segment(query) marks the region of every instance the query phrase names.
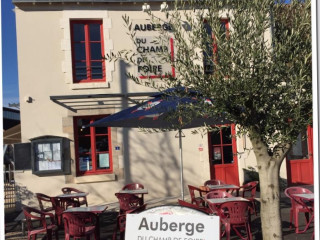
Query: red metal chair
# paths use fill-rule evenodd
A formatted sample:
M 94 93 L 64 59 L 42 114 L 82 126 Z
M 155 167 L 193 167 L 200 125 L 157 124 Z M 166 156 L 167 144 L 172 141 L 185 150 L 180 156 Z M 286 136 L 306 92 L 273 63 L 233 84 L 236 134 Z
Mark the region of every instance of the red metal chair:
M 136 183 L 131 183 L 126 185 L 121 189 L 124 190 L 131 190 L 144 189 L 144 186 L 142 184 Z
M 221 180 L 215 179 L 211 180 L 209 180 L 205 181 L 204 186 L 211 185 L 221 185 L 225 184 L 225 182 Z
M 146 204 L 144 204 L 136 208 L 129 210 L 122 214 L 120 214 L 117 216 L 116 225 L 113 234 L 113 238 L 111 239 L 116 240 L 117 238 L 117 234 L 119 231 L 119 235 L 120 239 L 121 240 L 125 239 L 125 235 L 126 219 L 127 214 L 132 214 L 139 213 L 145 210 L 146 208 Z
M 226 198 L 233 197 L 233 195 L 227 192 L 219 190 L 215 190 L 215 191 L 208 192 L 205 196 L 204 198 L 206 203 L 207 203 L 209 208 L 212 213 L 215 213 L 216 211 L 216 204 L 213 204 L 206 200 L 209 200 L 207 199 L 222 198 Z
M 251 202 L 252 206 L 252 209 L 256 216 L 257 216 L 256 206 L 255 202 L 256 190 L 259 183 L 258 181 L 254 181 L 247 183 L 241 186 L 240 187 L 237 191 L 237 196 L 240 196 L 247 199 Z
M 79 206 L 84 205 L 88 206 L 87 198 L 85 195 L 84 197 L 80 197 L 72 199 L 77 202 L 79 203 L 75 203 L 71 201 L 68 203 L 67 204 L 68 206 L 67 207 L 71 205 L 72 206 L 78 205 Z M 61 189 L 64 194 L 78 193 L 82 193 L 84 192 L 77 189 L 69 187 L 65 187 Z
M 38 200 L 39 204 L 40 210 L 45 212 L 49 212 L 54 210 L 53 207 L 51 199 L 51 197 L 41 193 L 36 193 L 36 196 Z
M 299 204 L 301 205 L 307 210 L 311 217 L 310 218 L 306 224 L 305 229 L 301 231 L 296 232 L 298 233 L 302 233 L 306 232 L 312 222 L 313 222 L 314 218 L 314 201 L 309 201 L 302 197 L 294 196 L 292 196 L 295 201 Z
M 32 239 L 35 240 L 38 234 L 46 234 L 48 240 L 52 240 L 52 234 L 55 233 L 55 239 L 58 240 L 58 228 L 56 224 L 55 223 L 54 215 L 51 213 L 42 211 L 34 208 L 28 207 L 23 207 L 23 210 L 26 220 L 28 232 L 28 240 Z M 39 226 L 35 224 L 35 220 L 40 221 L 40 226 Z M 47 222 L 46 216 L 50 216 L 50 223 Z
M 71 236 L 74 239 L 80 239 L 84 237 L 88 239 L 93 235 L 94 239 L 98 240 L 96 228 L 96 224 L 99 224 L 97 220 L 97 216 L 93 213 L 89 212 L 66 212 L 68 213 L 63 213 L 64 229 L 65 233 L 65 240 L 69 240 Z
M 199 207 L 204 207 L 205 205 L 204 196 L 209 192 L 207 191 L 191 185 L 188 185 L 188 187 L 190 195 L 191 200 L 191 204 L 195 204 Z
M 63 224 L 62 215 L 63 213 L 66 209 L 66 203 L 62 198 L 56 197 L 51 197 L 51 200 L 55 216 L 56 222 L 59 228 L 62 228 Z
M 190 203 L 180 199 L 178 199 L 178 202 L 180 206 L 182 206 L 192 208 L 205 213 L 207 214 L 211 214 L 212 212 L 209 208 L 201 206 L 198 206 L 194 204 Z
M 225 191 L 217 190 L 209 192 L 205 195 L 205 199 L 220 198 L 226 198 L 233 197 L 233 195 Z
M 143 185 L 139 183 L 132 183 L 128 184 L 125 184 L 127 185 L 123 186 L 122 190 L 135 190 L 144 189 L 144 185 Z M 143 205 L 144 203 L 144 194 L 135 194 L 135 196 L 139 197 L 141 202 L 140 205 Z
M 118 198 L 120 210 L 119 209 L 119 214 L 125 214 L 126 212 L 130 212 L 130 211 L 139 207 L 142 206 L 141 203 L 140 198 L 134 195 L 135 194 L 121 193 L 115 193 L 115 196 Z
M 307 225 L 309 221 L 309 214 L 311 210 L 310 207 L 306 206 L 302 204 L 301 203 L 298 198 L 295 198 L 294 194 L 311 193 L 313 192 L 305 188 L 299 187 L 288 187 L 290 188 L 286 188 L 284 194 L 291 200 L 290 219 L 290 228 L 292 228 L 292 221 L 294 217 L 294 225 L 296 229 L 295 231 L 296 233 L 300 233 L 299 228 L 299 212 L 301 212 L 305 214 L 305 220 Z
M 242 239 L 246 239 L 251 240 L 252 238 L 251 230 L 250 225 L 250 215 L 249 211 L 250 203 L 249 201 L 229 201 L 231 202 L 226 202 L 221 204 L 216 208 L 218 216 L 220 217 L 221 225 L 225 227 L 226 237 L 227 240 L 231 239 L 230 238 L 231 232 L 231 228 L 235 231 L 236 235 L 240 237 Z M 243 228 L 244 227 L 245 228 L 247 236 L 247 238 L 244 238 L 241 234 L 239 230 L 239 228 Z

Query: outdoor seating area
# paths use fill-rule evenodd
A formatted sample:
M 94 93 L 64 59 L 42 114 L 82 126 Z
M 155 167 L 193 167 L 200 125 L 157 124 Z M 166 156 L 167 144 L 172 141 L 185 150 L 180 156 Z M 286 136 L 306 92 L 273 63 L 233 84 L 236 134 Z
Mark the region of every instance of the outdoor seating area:
M 115 194 L 118 200 L 117 208 L 107 205 L 91 206 L 87 199 L 88 193 L 77 190 L 54 196 L 48 196 L 42 193 L 36 193 L 39 204 L 38 208 L 23 207 L 26 220 L 28 233 L 23 235 L 20 228 L 19 238 L 12 237 L 7 229 L 6 239 L 39 239 L 45 235 L 49 239 L 77 239 L 83 237 L 94 239 L 125 239 L 126 214 L 137 214 L 141 212 L 153 210 L 155 206 L 172 205 L 179 206 L 206 214 L 220 216 L 220 239 L 261 239 L 261 230 L 259 208 L 259 193 L 256 189 L 259 182 L 251 182 L 241 186 L 237 186 L 225 183 L 204 188 L 200 186 L 188 185 L 189 193 L 185 200 L 172 198 L 169 203 L 159 202 L 155 204 L 144 200 L 148 190 L 144 185 L 136 183 L 126 185 Z M 311 239 L 313 235 L 313 194 L 310 189 L 299 187 L 290 187 L 283 191 L 281 202 L 286 207 L 282 208 L 283 227 L 288 229 L 284 234 L 284 239 Z M 302 213 L 306 221 L 301 221 L 302 214 L 298 213 Z M 84 200 L 82 207 L 78 203 Z M 213 186 L 220 187 L 212 190 Z

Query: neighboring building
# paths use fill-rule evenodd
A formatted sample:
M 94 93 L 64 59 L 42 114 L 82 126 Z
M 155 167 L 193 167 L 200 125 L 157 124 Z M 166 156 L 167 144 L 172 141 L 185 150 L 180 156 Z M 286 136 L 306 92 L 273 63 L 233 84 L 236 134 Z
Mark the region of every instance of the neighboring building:
M 128 80 L 124 72 L 129 70 L 137 73 L 139 69 L 120 62 L 112 63 L 102 60 L 100 57 L 111 52 L 134 47 L 126 33 L 122 17 L 126 13 L 139 27 L 136 34 L 149 41 L 156 34 L 146 26 L 151 23 L 146 14 L 140 10 L 145 1 L 89 0 L 12 0 L 15 5 L 17 36 L 22 141 L 27 146 L 23 151 L 29 152 L 30 158 L 26 153 L 24 161 L 31 161 L 25 171 L 15 173 L 16 184 L 24 187 L 27 193 L 41 192 L 53 196 L 59 194 L 63 186 L 72 186 L 89 192 L 88 199 L 90 204 L 117 201 L 114 195 L 126 182 L 141 182 L 149 191 L 146 199 L 170 197 L 179 197 L 180 191 L 179 154 L 178 141 L 175 137 L 176 132 L 152 134 L 144 134 L 135 129 L 111 128 L 93 128 L 81 129 L 84 125 L 125 108 L 131 105 L 131 99 L 146 99 L 154 89 L 143 87 Z M 244 169 L 255 168 L 256 163 L 253 152 L 249 151 L 251 144 L 245 136 L 234 138 L 237 126 L 231 125 L 220 132 L 204 137 L 191 134 L 191 130 L 184 130 L 183 148 L 185 184 L 200 185 L 210 178 L 216 178 L 239 185 L 245 181 Z M 301 158 L 304 152 L 309 159 L 288 161 L 289 169 L 300 168 L 307 162 L 311 180 L 300 180 L 312 183 L 312 155 L 310 146 L 307 152 L 298 147 L 297 151 L 293 151 L 294 159 Z M 160 10 L 161 1 L 147 1 L 152 9 L 160 18 L 165 16 Z M 287 179 L 286 167 L 284 163 L 281 170 L 281 178 Z M 26 203 L 35 203 L 34 199 L 24 196 Z M 229 23 L 224 19 L 227 28 Z M 289 182 L 296 182 L 290 178 Z
M 5 107 L 3 107 L 3 136 L 4 144 L 9 144 L 20 143 L 21 141 L 21 135 L 20 116 L 20 112 L 19 110 Z
M 6 130 L 15 126 L 19 124 L 20 124 L 20 112 L 19 110 L 6 107 L 3 107 L 3 130 Z

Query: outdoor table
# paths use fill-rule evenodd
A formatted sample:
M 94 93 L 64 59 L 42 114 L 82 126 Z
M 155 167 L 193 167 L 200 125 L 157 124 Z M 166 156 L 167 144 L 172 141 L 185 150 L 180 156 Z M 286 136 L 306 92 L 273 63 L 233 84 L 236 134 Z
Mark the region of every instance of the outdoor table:
M 309 201 L 313 201 L 314 199 L 314 193 L 306 193 L 302 194 L 293 194 L 293 195 L 304 199 Z
M 73 198 L 84 197 L 88 195 L 88 193 L 84 192 L 79 192 L 81 193 L 77 193 L 63 194 L 58 195 L 55 197 L 64 198 Z
M 134 190 L 120 190 L 119 193 L 136 194 L 148 194 L 148 190 L 146 189 L 136 189 Z
M 228 197 L 226 198 L 218 198 L 206 199 L 206 200 L 208 204 L 208 205 L 212 205 L 213 206 L 209 208 L 214 212 L 216 211 L 216 207 L 223 203 L 227 202 L 236 201 L 250 201 L 245 198 L 239 197 Z
M 229 184 L 215 185 L 207 184 L 209 185 L 205 185 L 209 188 L 210 191 L 215 190 L 227 190 L 225 191 L 232 190 L 237 190 L 241 187 L 235 185 Z
M 100 239 L 100 228 L 99 219 L 99 215 L 105 211 L 108 207 L 107 205 L 98 205 L 94 206 L 82 207 L 77 207 L 69 208 L 63 212 L 91 212 L 95 214 L 96 214 L 97 218 L 96 233 L 97 231 L 97 239 Z
M 69 206 L 68 201 L 71 202 L 73 202 L 75 198 L 84 197 L 88 195 L 88 193 L 84 192 L 77 192 L 75 193 L 61 194 L 56 196 L 58 199 L 59 197 L 62 202 L 63 202 L 65 207 L 64 207 L 65 209 Z
M 225 202 L 236 201 L 250 201 L 245 198 L 239 197 L 230 197 L 228 198 L 217 198 L 207 199 L 205 200 L 212 204 L 220 204 Z

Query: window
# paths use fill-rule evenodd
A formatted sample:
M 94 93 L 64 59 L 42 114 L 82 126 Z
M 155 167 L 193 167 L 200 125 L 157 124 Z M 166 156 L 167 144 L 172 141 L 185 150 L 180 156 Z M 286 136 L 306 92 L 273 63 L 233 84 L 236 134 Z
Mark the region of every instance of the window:
M 204 27 L 206 31 L 206 33 L 210 36 L 212 36 L 212 42 L 208 42 L 204 43 L 206 44 L 205 48 L 203 52 L 204 60 L 203 64 L 204 66 L 204 71 L 206 74 L 210 74 L 214 72 L 214 64 L 217 63 L 218 59 L 218 48 L 216 43 L 215 42 L 215 38 L 211 28 L 207 23 L 205 20 L 204 25 Z M 229 21 L 226 19 L 221 19 L 221 31 L 226 34 L 226 37 L 228 35 L 229 27 Z
M 106 127 L 94 127 L 82 128 L 82 126 L 87 125 L 96 121 L 106 116 L 90 116 L 86 117 L 74 117 L 75 146 L 76 158 L 77 171 L 77 175 L 87 175 L 108 173 L 112 173 L 112 163 L 111 140 L 111 132 L 110 128 Z
M 234 127 L 232 126 L 224 126 L 226 127 L 222 127 L 219 131 L 214 131 L 209 134 L 209 153 L 212 164 L 229 164 L 234 162 L 234 155 L 233 144 L 235 144 L 233 141 L 232 132 L 234 131 Z
M 72 58 L 73 78 L 73 82 L 77 83 L 100 82 L 105 81 L 105 62 L 102 58 L 104 55 L 103 34 L 103 30 L 102 21 L 96 20 L 76 20 L 71 22 L 71 38 Z
M 297 140 L 290 150 L 287 155 L 287 159 L 290 160 L 295 160 L 308 159 L 309 157 L 308 146 L 308 142 L 307 131 L 303 131 L 298 135 Z

